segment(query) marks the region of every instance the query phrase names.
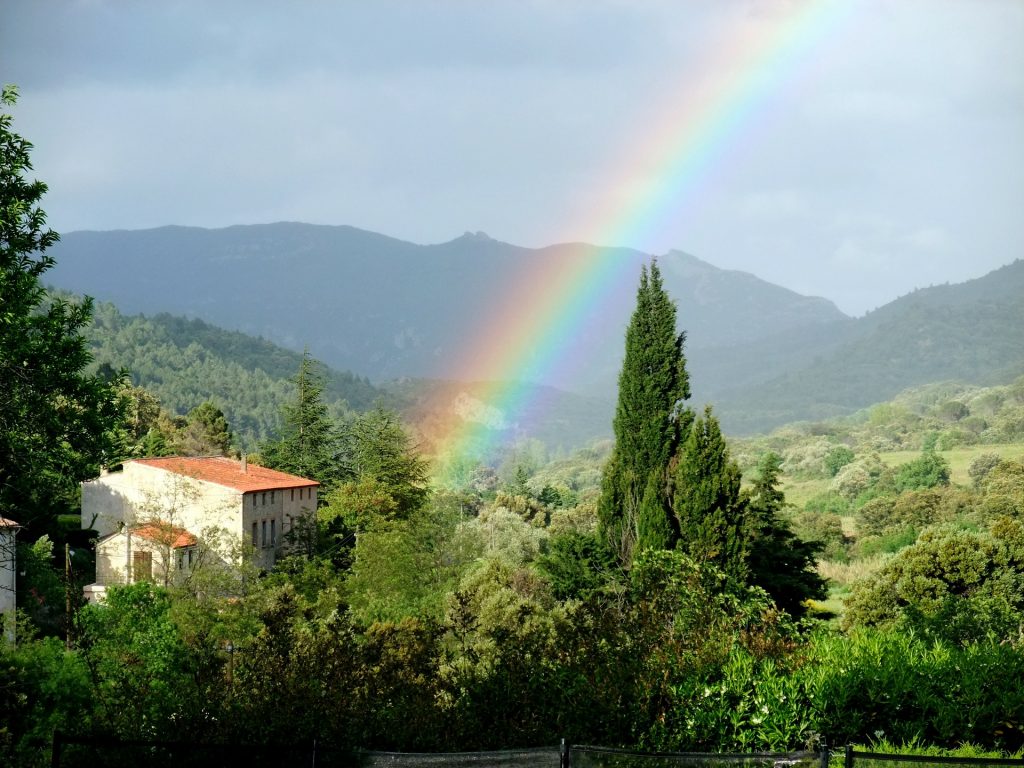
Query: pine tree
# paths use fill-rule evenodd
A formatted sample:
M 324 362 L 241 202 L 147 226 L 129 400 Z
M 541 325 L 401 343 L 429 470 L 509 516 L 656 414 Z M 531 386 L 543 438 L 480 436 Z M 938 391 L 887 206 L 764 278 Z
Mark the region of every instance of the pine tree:
M 295 400 L 283 407 L 283 425 L 279 439 L 266 442 L 261 447 L 261 459 L 266 466 L 318 481 L 326 492 L 334 487 L 340 478 L 338 434 L 322 400 L 323 378 L 317 368 L 317 363 L 305 349 L 295 380 L 296 392 Z
M 667 548 L 673 545 L 677 534 L 671 515 L 667 488 L 669 463 L 692 419 L 692 413 L 682 405 L 690 394 L 683 350 L 685 334 L 676 332 L 676 307 L 664 290 L 657 263 L 652 261 L 650 268 L 642 267 L 636 307 L 627 330 L 625 356 L 619 380 L 618 402 L 613 425 L 616 443 L 604 474 L 598 512 L 602 536 L 623 564 L 628 564 L 637 548 Z
M 703 416 L 695 421 L 679 453 L 675 468 L 673 507 L 679 528 L 679 547 L 698 561 L 709 561 L 739 582 L 745 581 L 747 576 L 748 532 L 746 526 L 746 504 L 740 493 L 741 473 L 736 463 L 731 459 L 717 420 L 708 405 Z
M 779 607 L 798 618 L 806 612 L 805 601 L 823 598 L 827 592 L 825 582 L 815 570 L 816 557 L 822 548 L 821 544 L 800 540 L 780 516 L 785 505 L 785 497 L 780 488 L 781 457 L 771 451 L 762 457 L 749 499 L 748 509 L 749 549 L 748 561 L 750 582 L 764 588 Z

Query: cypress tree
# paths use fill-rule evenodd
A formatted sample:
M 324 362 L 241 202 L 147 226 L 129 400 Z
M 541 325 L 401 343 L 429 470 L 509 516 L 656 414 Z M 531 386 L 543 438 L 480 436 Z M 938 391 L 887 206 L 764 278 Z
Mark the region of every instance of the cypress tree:
M 730 457 L 717 420 L 708 405 L 702 417 L 697 419 L 680 451 L 674 472 L 673 506 L 680 533 L 679 547 L 698 561 L 710 561 L 738 581 L 745 581 L 747 576 L 748 533 L 746 523 L 746 501 L 740 494 L 741 474 L 737 464 Z
M 636 548 L 670 548 L 678 534 L 671 515 L 668 491 L 668 466 L 679 445 L 680 436 L 688 429 L 693 414 L 682 406 L 690 393 L 683 349 L 685 334 L 676 332 L 676 307 L 664 290 L 656 260 L 642 268 L 636 306 L 626 333 L 625 357 L 619 379 L 618 401 L 613 426 L 616 444 L 604 473 L 598 512 L 601 535 L 623 564 L 628 564 Z

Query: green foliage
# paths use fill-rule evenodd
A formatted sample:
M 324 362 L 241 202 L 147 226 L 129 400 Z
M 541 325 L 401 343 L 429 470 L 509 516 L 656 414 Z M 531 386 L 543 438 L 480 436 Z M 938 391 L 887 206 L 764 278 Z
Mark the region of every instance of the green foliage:
M 93 728 L 92 708 L 93 700 L 88 669 L 80 655 L 66 650 L 63 640 L 51 637 L 39 640 L 24 637 L 16 648 L 3 643 L 0 648 L 0 761 L 7 765 L 49 765 L 49 747 L 55 728 L 67 733 L 89 735 Z
M 861 533 L 869 535 L 884 535 L 906 530 L 919 531 L 928 526 L 952 521 L 956 511 L 955 504 L 947 504 L 947 499 L 952 499 L 952 495 L 944 488 L 928 488 L 924 490 L 907 491 L 897 496 L 886 496 L 873 499 L 858 510 L 858 528 Z
M 628 564 L 638 543 L 648 547 L 672 546 L 675 538 L 674 523 L 668 516 L 668 465 L 692 419 L 692 414 L 681 405 L 691 395 L 683 350 L 685 335 L 676 332 L 676 309 L 663 287 L 657 263 L 653 262 L 642 270 L 636 306 L 627 330 L 625 355 L 619 379 L 618 400 L 613 425 L 615 440 L 614 454 L 606 466 L 598 512 L 601 534 L 622 562 Z M 657 519 L 659 514 L 666 516 L 665 522 Z M 644 538 L 639 543 L 637 529 Z
M 364 414 L 355 417 L 340 430 L 337 445 L 338 453 L 336 475 L 342 482 L 324 495 L 324 505 L 319 512 L 319 518 L 337 538 L 347 542 L 350 532 L 383 532 L 394 523 L 407 521 L 422 507 L 428 496 L 426 463 L 414 448 L 411 439 L 395 415 L 380 406 Z
M 386 488 L 396 504 L 395 514 L 400 518 L 407 518 L 423 504 L 427 497 L 427 466 L 396 414 L 378 405 L 364 414 L 355 417 L 342 428 L 340 438 L 340 459 L 342 470 L 346 477 L 360 480 L 369 478 Z
M 576 531 L 568 531 L 551 538 L 547 551 L 538 561 L 539 568 L 549 582 L 553 593 L 558 600 L 586 599 L 606 585 L 615 573 L 615 561 L 595 535 Z
M 306 351 L 303 356 L 295 381 L 296 397 L 282 408 L 283 422 L 279 438 L 264 443 L 261 447 L 261 459 L 266 466 L 320 482 L 324 492 L 332 489 L 339 481 L 338 442 L 334 427 L 322 398 L 323 378 L 315 362 Z
M 0 111 L 0 394 L 0 515 L 30 526 L 37 534 L 44 532 L 64 505 L 73 503 L 78 483 L 93 474 L 114 449 L 113 430 L 121 418 L 120 403 L 110 383 L 83 373 L 91 358 L 82 332 L 91 317 L 92 303 L 87 299 L 77 303 L 46 299 L 40 277 L 55 264 L 53 258 L 44 252 L 58 240 L 58 235 L 46 227 L 46 217 L 39 204 L 47 185 L 24 177 L 32 168 L 29 156 L 32 145 L 11 130 L 12 115 Z M 13 86 L 3 86 L 0 109 L 14 105 L 18 93 Z
M 440 619 L 446 594 L 453 590 L 465 565 L 479 553 L 454 535 L 461 518 L 460 510 L 448 499 L 439 499 L 405 520 L 358 535 L 354 549 L 351 573 L 347 581 L 346 590 L 352 612 L 357 621 L 366 627 L 376 621 L 400 621 L 406 618 Z
M 993 749 L 1018 750 L 1024 743 L 1020 726 L 1024 723 L 1024 692 L 1018 683 L 1024 673 L 1024 653 L 1015 646 L 983 641 L 960 647 L 910 633 L 859 631 L 847 637 L 823 634 L 813 638 L 797 674 L 802 680 L 813 708 L 815 729 L 837 743 L 872 742 L 882 738 L 898 744 L 936 745 L 951 748 L 967 742 Z
M 998 640 L 1016 640 L 1022 628 L 1020 616 L 1024 610 L 1024 529 L 1019 521 L 1004 519 L 989 532 L 973 532 L 950 527 L 926 530 L 913 545 L 905 548 L 871 578 L 856 585 L 847 602 L 846 626 L 886 626 L 898 623 L 926 635 L 960 643 L 992 637 Z
M 846 561 L 848 557 L 847 547 L 849 543 L 843 529 L 841 517 L 836 514 L 818 512 L 813 510 L 808 510 L 792 515 L 792 530 L 802 541 L 815 543 L 821 547 L 821 557 L 826 560 L 837 561 Z
M 981 484 L 983 499 L 980 506 L 981 518 L 992 519 L 1001 515 L 1007 515 L 1019 518 L 1024 517 L 1024 461 L 1016 461 L 1004 460 L 994 467 L 986 474 Z
M 191 410 L 186 417 L 186 428 L 181 440 L 183 446 L 181 452 L 185 455 L 229 455 L 232 449 L 233 435 L 223 412 L 211 402 L 205 401 Z
M 949 483 L 949 467 L 947 462 L 934 450 L 926 448 L 920 457 L 899 467 L 896 472 L 894 480 L 897 491 L 915 490 L 925 488 L 932 488 Z
M 747 507 L 748 565 L 750 583 L 763 588 L 772 598 L 777 606 L 798 619 L 805 614 L 807 601 L 826 597 L 826 584 L 815 569 L 816 559 L 822 548 L 821 544 L 800 539 L 780 515 L 785 504 L 779 481 L 782 459 L 776 454 L 769 452 L 761 460 Z
M 740 498 L 741 475 L 738 466 L 730 459 L 727 446 L 709 406 L 702 417 L 696 419 L 680 451 L 673 475 L 674 487 L 673 508 L 678 524 L 680 548 L 699 561 L 711 563 L 742 582 L 747 577 L 748 534 L 745 505 Z
M 844 445 L 838 445 L 830 449 L 824 460 L 825 468 L 829 476 L 834 477 L 839 471 L 843 467 L 849 464 L 855 459 L 855 455 L 852 449 Z
M 216 702 L 221 677 L 214 649 L 186 645 L 170 616 L 171 600 L 166 591 L 144 582 L 135 585 L 109 588 L 105 605 L 85 607 L 78 615 L 79 649 L 92 681 L 93 710 L 96 729 L 126 738 L 175 739 L 184 727 L 196 738 L 213 725 L 208 707 L 212 696 Z
M 998 454 L 990 453 L 986 453 L 979 456 L 973 460 L 969 468 L 968 473 L 974 485 L 979 486 L 991 470 L 997 466 L 1002 460 Z
M 65 601 L 66 593 L 62 574 L 55 570 L 53 543 L 48 535 L 44 535 L 31 544 L 19 540 L 16 545 L 16 559 L 18 570 L 16 581 L 16 603 L 29 619 L 36 630 L 48 635 L 63 635 L 66 627 Z

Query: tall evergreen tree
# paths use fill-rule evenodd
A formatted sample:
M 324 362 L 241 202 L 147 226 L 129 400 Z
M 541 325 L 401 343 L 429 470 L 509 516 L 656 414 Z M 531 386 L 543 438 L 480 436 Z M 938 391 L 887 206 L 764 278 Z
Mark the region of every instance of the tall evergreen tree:
M 695 421 L 679 453 L 674 472 L 674 493 L 673 506 L 680 533 L 679 547 L 699 561 L 710 561 L 739 582 L 747 579 L 748 533 L 746 523 L 746 504 L 740 493 L 741 473 L 736 463 L 731 459 L 717 420 L 708 405 L 703 416 Z
M 122 419 L 122 404 L 111 382 L 83 373 L 91 358 L 82 330 L 91 321 L 92 301 L 68 302 L 47 296 L 40 278 L 55 262 L 45 251 L 58 240 L 58 235 L 46 227 L 46 216 L 38 203 L 48 187 L 40 181 L 28 181 L 24 175 L 33 168 L 28 157 L 32 145 L 11 130 L 12 115 L 0 113 L 0 516 L 15 519 L 41 532 L 57 513 L 67 511 L 79 484 L 115 453 L 114 434 Z M 0 96 L 0 108 L 14 105 L 17 95 L 15 87 L 5 85 Z
M 628 565 L 635 549 L 672 547 L 677 535 L 670 509 L 668 490 L 668 465 L 692 419 L 692 413 L 682 405 L 690 393 L 683 349 L 685 334 L 676 332 L 676 307 L 663 288 L 660 271 L 655 261 L 642 268 L 636 307 L 627 330 L 625 357 L 619 379 L 618 401 L 613 424 L 616 444 L 604 473 L 598 512 L 601 534 L 622 562 Z
M 317 368 L 317 363 L 305 349 L 295 380 L 296 392 L 294 401 L 282 407 L 283 425 L 278 439 L 265 442 L 260 450 L 262 461 L 269 467 L 315 480 L 321 483 L 324 491 L 328 491 L 336 485 L 341 475 L 338 434 L 322 399 L 323 377 Z
M 352 419 L 341 431 L 341 462 L 346 478 L 357 481 L 371 479 L 382 487 L 396 503 L 398 517 L 406 518 L 424 504 L 428 494 L 428 465 L 416 448 L 411 437 L 395 413 L 377 405 L 374 409 Z
M 822 547 L 819 543 L 804 541 L 797 537 L 780 515 L 785 505 L 785 497 L 780 487 L 781 457 L 769 451 L 761 459 L 749 498 L 748 513 L 749 554 L 748 561 L 750 582 L 764 588 L 779 607 L 798 618 L 806 612 L 806 600 L 823 598 L 827 592 L 825 582 L 815 569 L 816 558 Z

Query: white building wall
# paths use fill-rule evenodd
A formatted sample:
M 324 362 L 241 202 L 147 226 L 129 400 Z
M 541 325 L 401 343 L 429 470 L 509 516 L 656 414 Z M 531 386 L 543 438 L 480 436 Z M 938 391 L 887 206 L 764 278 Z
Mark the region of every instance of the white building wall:
M 17 528 L 9 527 L 0 527 L 0 632 L 7 641 L 13 642 L 15 638 L 16 580 L 16 558 L 15 539 Z
M 254 547 L 256 563 L 261 568 L 271 568 L 296 519 L 304 515 L 315 514 L 318 490 L 314 487 L 280 489 L 243 493 L 235 489 L 192 478 L 144 464 L 128 462 L 120 472 L 106 474 L 94 480 L 82 483 L 82 528 L 94 528 L 101 538 L 120 531 L 124 527 L 157 520 L 183 528 L 218 548 L 221 558 L 232 560 L 238 555 L 239 545 Z M 97 551 L 97 575 L 100 582 L 100 555 Z
M 94 480 L 82 483 L 82 528 L 93 528 L 102 537 L 118 532 L 123 527 L 157 520 L 183 528 L 201 538 L 213 540 L 226 536 L 232 541 L 220 542 L 226 550 L 244 534 L 241 491 L 142 464 L 125 463 L 123 471 L 104 475 Z

